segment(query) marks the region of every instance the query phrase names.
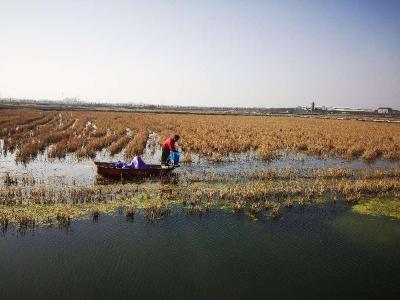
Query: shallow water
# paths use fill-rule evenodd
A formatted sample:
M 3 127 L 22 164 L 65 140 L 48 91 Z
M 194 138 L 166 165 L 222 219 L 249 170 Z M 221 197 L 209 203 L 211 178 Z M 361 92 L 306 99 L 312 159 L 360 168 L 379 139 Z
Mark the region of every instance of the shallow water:
M 84 220 L 73 222 L 67 229 L 43 228 L 21 234 L 10 230 L 0 237 L 0 299 L 54 299 L 109 298 L 172 299 L 203 298 L 211 299 L 234 298 L 376 298 L 383 296 L 395 295 L 400 291 L 398 285 L 400 278 L 400 259 L 398 252 L 400 245 L 400 221 L 382 217 L 376 218 L 355 214 L 342 205 L 327 204 L 323 206 L 310 206 L 285 210 L 278 221 L 261 216 L 257 222 L 249 220 L 247 216 L 216 210 L 202 216 L 191 216 L 175 210 L 166 218 L 154 224 L 148 223 L 141 214 L 135 215 L 134 219 L 126 219 L 124 214 L 101 215 L 98 221 Z
M 381 160 L 377 160 L 372 163 L 365 163 L 362 159 L 348 160 L 344 160 L 339 158 L 329 157 L 322 158 L 314 156 L 310 156 L 303 153 L 282 153 L 279 159 L 271 161 L 264 161 L 259 159 L 249 158 L 242 156 L 227 162 L 215 163 L 201 159 L 194 163 L 188 166 L 187 171 L 195 174 L 207 171 L 222 175 L 231 175 L 235 174 L 255 171 L 259 171 L 263 169 L 276 169 L 291 168 L 295 170 L 316 169 L 339 168 L 364 169 L 389 168 L 400 167 L 400 162 L 392 162 Z
M 244 177 L 240 175 L 247 172 L 258 171 L 265 169 L 274 169 L 291 168 L 295 170 L 338 168 L 367 169 L 386 168 L 400 167 L 400 161 L 393 162 L 380 160 L 368 164 L 360 159 L 352 160 L 345 160 L 338 158 L 327 157 L 323 158 L 307 155 L 303 153 L 282 153 L 279 159 L 269 162 L 257 159 L 254 153 L 250 152 L 246 154 L 236 155 L 230 155 L 229 160 L 219 163 L 215 163 L 208 160 L 195 154 L 192 155 L 193 162 L 189 164 L 182 164 L 179 169 L 174 170 L 174 174 L 185 174 L 196 175 L 213 174 L 217 176 L 233 176 Z M 69 185 L 73 184 L 82 185 L 91 185 L 97 183 L 96 174 L 96 167 L 91 159 L 77 159 L 74 154 L 68 154 L 65 159 L 48 159 L 46 150 L 35 159 L 26 164 L 18 163 L 15 162 L 15 153 L 6 155 L 0 155 L 0 177 L 5 175 L 7 172 L 15 176 L 31 176 L 35 178 L 38 183 L 60 184 Z M 161 150 L 159 146 L 158 147 L 150 146 L 149 142 L 142 157 L 144 161 L 150 164 L 157 164 L 160 162 Z M 111 157 L 105 149 L 97 154 L 94 160 L 99 161 L 114 161 L 123 160 L 123 153 Z

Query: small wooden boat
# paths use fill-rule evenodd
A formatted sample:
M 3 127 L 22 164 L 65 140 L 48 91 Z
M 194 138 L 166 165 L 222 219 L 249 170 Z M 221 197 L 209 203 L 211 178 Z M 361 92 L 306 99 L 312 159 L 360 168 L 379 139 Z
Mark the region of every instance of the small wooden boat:
M 95 162 L 97 169 L 97 173 L 105 177 L 115 179 L 125 178 L 126 179 L 136 179 L 154 177 L 161 177 L 166 175 L 171 172 L 174 168 L 173 166 L 166 168 L 161 168 L 161 165 L 147 165 L 150 167 L 147 169 L 130 169 L 116 168 L 113 163 L 109 162 Z

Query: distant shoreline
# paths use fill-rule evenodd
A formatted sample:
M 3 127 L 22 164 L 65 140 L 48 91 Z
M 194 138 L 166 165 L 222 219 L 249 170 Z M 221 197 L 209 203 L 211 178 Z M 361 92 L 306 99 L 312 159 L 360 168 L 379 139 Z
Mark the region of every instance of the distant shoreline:
M 160 105 L 122 104 L 95 103 L 75 102 L 71 103 L 60 101 L 47 101 L 4 99 L 0 99 L 0 109 L 15 109 L 27 108 L 48 111 L 101 111 L 146 113 L 165 114 L 182 114 L 205 115 L 226 115 L 249 116 L 269 116 L 308 117 L 342 119 L 353 119 L 361 121 L 390 122 L 400 123 L 400 114 L 397 110 L 390 114 L 379 114 L 373 111 L 329 111 L 316 108 L 314 112 L 296 108 L 239 108 L 217 107 L 172 106 Z

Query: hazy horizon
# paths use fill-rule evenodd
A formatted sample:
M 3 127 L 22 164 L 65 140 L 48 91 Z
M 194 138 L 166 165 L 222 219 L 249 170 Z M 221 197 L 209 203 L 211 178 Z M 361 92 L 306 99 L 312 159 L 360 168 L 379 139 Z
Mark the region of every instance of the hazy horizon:
M 303 107 L 311 107 L 311 102 L 299 105 L 293 106 L 267 106 L 243 105 L 239 106 L 227 105 L 191 105 L 171 104 L 149 103 L 137 101 L 128 101 L 130 100 L 122 101 L 109 101 L 102 99 L 93 99 L 89 100 L 87 99 L 69 98 L 69 97 L 62 99 L 42 99 L 24 98 L 2 97 L 0 101 L 4 101 L 27 102 L 32 101 L 40 103 L 40 102 L 51 103 L 74 103 L 73 100 L 80 104 L 101 105 L 128 105 L 149 106 L 153 105 L 158 106 L 172 106 L 189 107 L 232 108 L 236 108 L 240 109 L 244 108 L 255 109 L 259 108 L 262 109 L 279 109 Z M 348 106 L 334 106 L 320 105 L 314 102 L 316 108 L 321 108 L 350 109 L 358 109 L 375 110 L 380 107 L 386 107 L 388 106 L 382 105 L 376 107 Z M 391 106 L 390 108 L 398 110 L 399 106 Z
M 400 108 L 400 1 L 150 1 L 141 2 L 133 1 L 7 1 L 0 0 L 0 98 L 52 99 L 61 100 L 68 97 L 88 101 L 128 102 L 148 104 L 197 106 L 278 107 L 306 106 L 313 100 L 319 106 L 375 108 L 381 106 Z

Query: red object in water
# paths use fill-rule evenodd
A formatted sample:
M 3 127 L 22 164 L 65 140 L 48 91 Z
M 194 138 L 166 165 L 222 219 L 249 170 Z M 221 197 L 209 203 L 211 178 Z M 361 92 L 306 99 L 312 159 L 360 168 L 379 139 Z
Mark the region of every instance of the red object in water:
M 146 169 L 126 169 L 118 168 L 114 167 L 113 163 L 107 162 L 95 162 L 97 169 L 97 173 L 105 177 L 116 179 L 125 178 L 129 179 L 130 178 L 141 178 L 156 177 L 160 177 L 166 175 L 172 171 L 175 167 L 163 168 L 159 165 L 147 165 L 150 167 Z

